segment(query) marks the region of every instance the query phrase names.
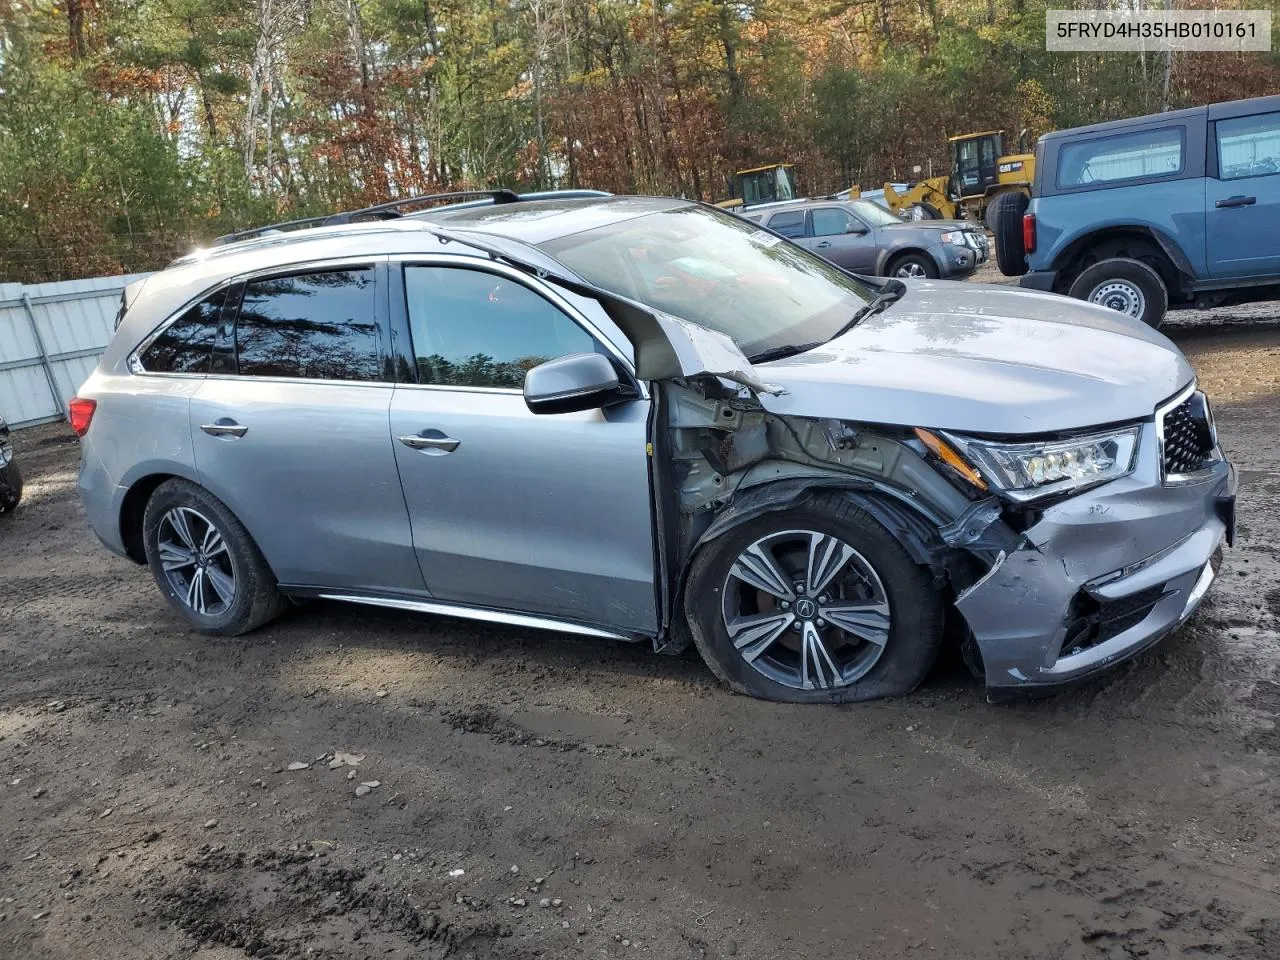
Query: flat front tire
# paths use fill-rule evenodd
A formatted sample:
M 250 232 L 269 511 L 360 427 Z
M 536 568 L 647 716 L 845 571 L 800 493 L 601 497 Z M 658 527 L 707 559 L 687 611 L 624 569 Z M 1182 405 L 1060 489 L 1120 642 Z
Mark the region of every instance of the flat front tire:
M 287 605 L 263 556 L 245 528 L 224 504 L 203 487 L 182 479 L 172 479 L 157 487 L 147 504 L 142 524 L 147 561 L 158 587 L 172 608 L 198 632 L 216 636 L 236 636 L 249 632 L 277 617 Z
M 822 493 L 788 510 L 772 512 L 746 522 L 706 544 L 695 557 L 685 587 L 683 612 L 697 648 L 715 675 L 737 692 L 760 698 L 791 703 L 835 703 L 867 700 L 910 693 L 925 677 L 936 659 L 943 623 L 943 601 L 927 574 L 880 523 L 846 497 Z

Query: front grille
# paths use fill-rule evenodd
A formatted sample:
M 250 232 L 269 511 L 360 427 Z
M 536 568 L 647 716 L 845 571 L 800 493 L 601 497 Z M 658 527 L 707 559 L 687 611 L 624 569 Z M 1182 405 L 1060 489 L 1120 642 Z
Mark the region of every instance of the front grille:
M 1163 446 L 1165 476 L 1195 473 L 1216 461 L 1216 442 L 1210 413 L 1204 394 L 1195 392 L 1175 408 L 1163 414 Z
M 1064 657 L 1077 654 L 1115 637 L 1141 622 L 1151 611 L 1164 594 L 1164 584 L 1118 599 L 1112 600 L 1098 599 L 1082 591 L 1073 601 L 1068 629 L 1059 654 Z

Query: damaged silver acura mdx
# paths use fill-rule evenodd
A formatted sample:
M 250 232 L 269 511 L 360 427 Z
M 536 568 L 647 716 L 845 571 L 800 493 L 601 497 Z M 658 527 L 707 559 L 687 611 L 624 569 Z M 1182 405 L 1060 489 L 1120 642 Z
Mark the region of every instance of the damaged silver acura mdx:
M 1052 295 L 983 286 L 854 277 L 769 231 L 698 202 L 637 197 L 519 197 L 503 191 L 405 216 L 412 201 L 234 235 L 128 288 L 116 337 L 71 408 L 84 445 L 79 485 L 90 523 L 109 549 L 148 565 L 168 603 L 201 633 L 243 634 L 279 615 L 290 596 L 311 596 L 652 643 L 664 653 L 695 645 L 713 671 L 737 691 L 795 703 L 858 700 L 910 692 L 930 670 L 947 624 L 990 689 L 1042 687 L 1076 679 L 1134 654 L 1184 622 L 1205 595 L 1234 524 L 1235 471 L 1220 453 L 1209 405 L 1177 347 L 1145 325 L 1103 308 Z

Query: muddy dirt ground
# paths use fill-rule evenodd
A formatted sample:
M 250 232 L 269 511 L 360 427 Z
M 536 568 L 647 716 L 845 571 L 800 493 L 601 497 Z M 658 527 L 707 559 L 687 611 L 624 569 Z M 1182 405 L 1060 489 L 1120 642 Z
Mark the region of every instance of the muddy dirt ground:
M 179 626 L 143 569 L 105 554 L 86 529 L 74 492 L 77 444 L 63 425 L 19 432 L 17 450 L 30 481 L 25 505 L 0 524 L 0 958 L 532 958 L 875 958 L 1280 957 L 1280 443 L 1280 319 L 1270 320 L 1175 315 L 1170 327 L 1216 401 L 1222 440 L 1241 470 L 1240 538 L 1209 601 L 1181 632 L 1104 679 L 1050 699 L 993 706 L 951 656 L 912 698 L 847 708 L 798 708 L 751 701 L 722 690 L 697 660 L 660 658 L 638 647 L 327 604 L 309 607 L 246 639 L 210 643 Z

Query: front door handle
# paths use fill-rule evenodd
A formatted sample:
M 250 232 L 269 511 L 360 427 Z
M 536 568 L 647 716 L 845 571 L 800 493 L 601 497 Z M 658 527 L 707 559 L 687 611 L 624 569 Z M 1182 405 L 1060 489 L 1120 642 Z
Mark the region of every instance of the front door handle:
M 1250 196 L 1237 195 L 1228 198 L 1217 200 L 1215 206 L 1219 208 L 1225 208 L 1238 207 L 1252 205 L 1256 204 L 1256 197 Z
M 248 432 L 248 427 L 237 423 L 232 420 L 224 418 L 214 423 L 202 425 L 200 429 L 207 434 L 216 437 L 228 437 L 237 438 L 242 437 Z
M 816 248 L 820 249 L 827 248 L 831 245 L 829 241 L 823 241 L 816 244 Z
M 400 442 L 414 449 L 421 450 L 433 450 L 448 453 L 454 451 L 460 444 L 459 440 L 441 434 L 437 436 L 426 436 L 418 434 L 402 436 L 398 438 Z M 438 431 L 431 431 L 438 434 Z

